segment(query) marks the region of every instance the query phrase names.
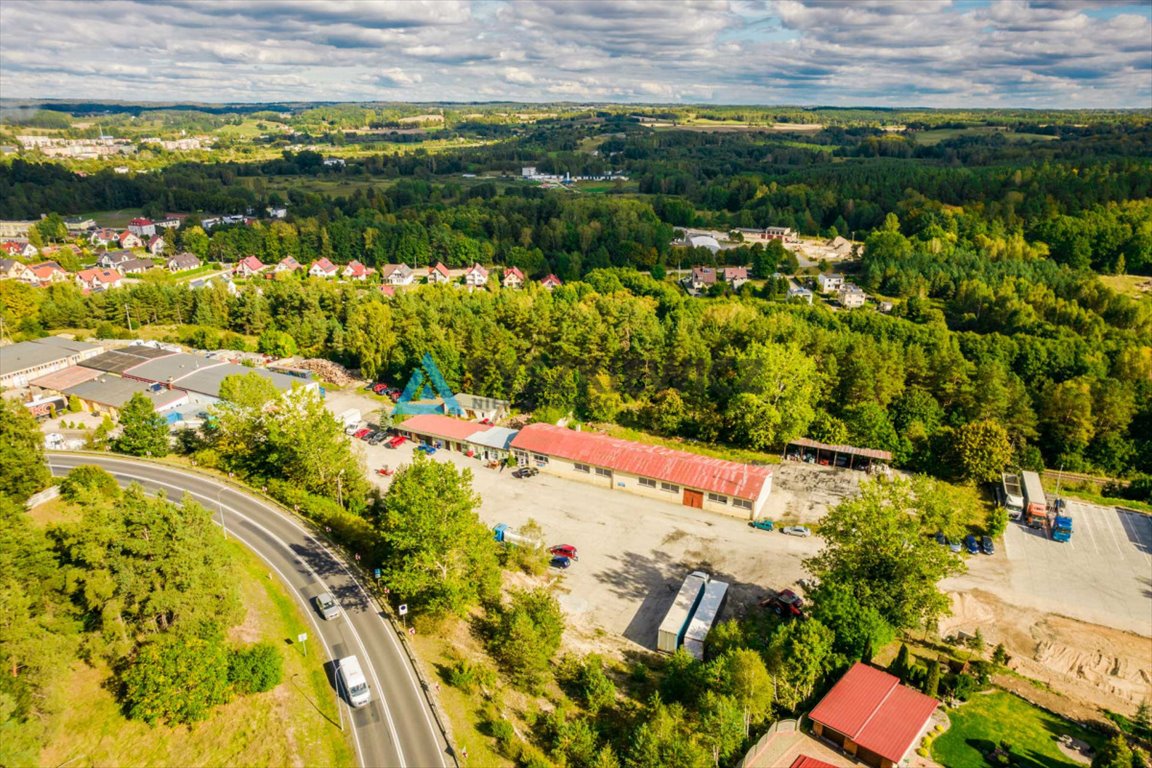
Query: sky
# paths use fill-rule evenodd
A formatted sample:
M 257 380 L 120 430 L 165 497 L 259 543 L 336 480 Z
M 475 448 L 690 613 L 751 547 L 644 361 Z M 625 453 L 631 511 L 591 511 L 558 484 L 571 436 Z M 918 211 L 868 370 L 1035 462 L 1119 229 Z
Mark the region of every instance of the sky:
M 230 102 L 305 101 L 464 101 L 696 103 L 788 105 L 1071 108 L 1152 108 L 1152 0 L 919 0 L 834 2 L 830 0 L 366 0 L 331 2 L 324 0 L 5 0 L 0 3 L 0 97 L 100 100 Z

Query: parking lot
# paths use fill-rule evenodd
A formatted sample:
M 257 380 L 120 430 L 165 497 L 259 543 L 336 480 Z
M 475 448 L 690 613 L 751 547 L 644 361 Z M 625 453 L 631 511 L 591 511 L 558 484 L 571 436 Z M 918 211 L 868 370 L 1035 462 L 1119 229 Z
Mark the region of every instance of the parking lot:
M 731 585 L 729 611 L 740 611 L 766 593 L 766 587 L 785 588 L 805 575 L 800 561 L 819 550 L 819 540 L 756 530 L 741 520 L 543 474 L 524 479 L 514 478 L 510 469 L 494 470 L 461 454 L 439 450 L 433 458 L 471 469 L 482 504 L 479 515 L 489 527 L 504 522 L 516 529 L 532 518 L 540 524 L 549 545 L 570 544 L 579 549 L 579 560 L 565 571 L 554 571 L 559 580 L 558 597 L 580 642 L 601 629 L 650 649 L 655 647 L 656 630 L 688 571 L 702 569 Z M 362 444 L 372 480 L 384 488 L 391 479 L 374 473 L 384 463 L 394 468 L 412 461 L 414 445 L 409 441 L 397 449 Z
M 1033 607 L 1152 636 L 1152 517 L 1069 499 L 1067 512 L 1073 518 L 1073 537 L 1066 543 L 1052 541 L 1044 531 L 1033 530 L 1018 524 L 1010 524 L 1005 534 L 1003 548 L 1011 564 L 1010 585 L 1012 593 L 1032 601 Z

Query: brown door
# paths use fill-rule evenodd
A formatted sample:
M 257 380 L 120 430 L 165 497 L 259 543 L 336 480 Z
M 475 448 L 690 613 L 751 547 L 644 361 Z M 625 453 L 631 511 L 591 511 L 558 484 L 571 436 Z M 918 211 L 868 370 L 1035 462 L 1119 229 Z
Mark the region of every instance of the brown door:
M 703 493 L 701 492 L 688 489 L 684 489 L 683 504 L 686 506 L 702 509 L 703 503 Z

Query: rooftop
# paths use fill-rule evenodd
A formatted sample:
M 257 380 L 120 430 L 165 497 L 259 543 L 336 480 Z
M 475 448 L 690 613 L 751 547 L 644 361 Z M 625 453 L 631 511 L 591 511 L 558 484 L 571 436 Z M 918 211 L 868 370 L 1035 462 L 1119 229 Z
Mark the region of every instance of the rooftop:
M 470 440 L 474 442 L 478 432 L 488 431 L 493 428 L 471 422 L 437 414 L 420 414 L 411 417 L 396 425 L 398 429 L 450 440 Z
M 658 446 L 642 444 L 588 432 L 579 432 L 547 424 L 529 424 L 519 432 L 512 444 L 516 449 L 569 459 L 576 462 L 613 469 L 631 474 L 748 500 L 756 499 L 773 472 L 770 468 L 717 459 Z
M 484 431 L 474 433 L 467 441 L 481 446 L 503 450 L 509 450 L 510 446 L 518 431 L 503 427 L 493 427 Z
M 137 392 L 144 393 L 153 401 L 154 407 L 158 410 L 175 404 L 186 397 L 185 392 L 167 390 L 151 391 L 148 383 L 107 374 L 101 374 L 95 378 L 66 388 L 63 392 L 68 395 L 75 395 L 81 399 L 119 409 Z
M 38 339 L 0 347 L 0 373 L 8 374 L 67 359 L 82 352 L 101 349 L 98 345 L 77 342 L 59 337 L 47 337 L 42 339 Z
M 203 368 L 222 365 L 219 361 L 210 360 L 202 356 L 184 353 L 176 353 L 143 362 L 130 368 L 130 375 L 139 379 L 156 382 L 162 382 L 175 381 Z
M 99 371 L 121 373 L 151 360 L 173 355 L 172 351 L 153 347 L 134 345 L 108 351 L 81 362 L 82 366 Z
M 220 386 L 224 379 L 230 376 L 254 373 L 268 379 L 280 391 L 290 391 L 293 385 L 306 385 L 310 383 L 309 379 L 273 372 L 263 368 L 254 368 L 232 363 L 224 363 L 201 368 L 193 371 L 176 381 L 174 385 L 180 388 L 214 397 L 219 397 Z M 133 370 L 132 375 L 138 375 Z M 211 363 L 215 361 L 205 361 Z
M 860 746 L 898 764 L 911 747 L 938 706 L 937 701 L 901 684 L 897 677 L 857 661 L 810 713 L 810 719 L 847 736 Z
M 60 391 L 97 377 L 101 375 L 100 371 L 81 366 L 72 366 L 40 377 L 30 382 L 31 385 L 45 389 Z

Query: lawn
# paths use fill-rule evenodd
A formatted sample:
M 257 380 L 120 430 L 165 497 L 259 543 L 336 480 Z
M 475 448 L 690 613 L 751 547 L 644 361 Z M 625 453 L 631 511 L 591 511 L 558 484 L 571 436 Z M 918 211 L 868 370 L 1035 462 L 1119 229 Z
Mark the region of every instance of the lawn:
M 239 698 L 217 709 L 209 719 L 190 727 L 150 726 L 125 719 L 107 686 L 110 672 L 103 663 L 91 667 L 77 660 L 49 692 L 57 713 L 45 722 L 46 747 L 41 751 L 40 764 L 85 766 L 140 765 L 281 765 L 344 766 L 356 763 L 355 751 L 341 730 L 335 695 L 323 668 L 324 658 L 317 645 L 305 658 L 298 645 L 289 645 L 286 641 L 311 628 L 299 605 L 269 573 L 265 564 L 240 544 L 231 542 L 242 599 L 249 612 L 244 622 L 230 632 L 230 641 L 239 644 L 265 639 L 279 644 L 284 655 L 284 683 L 267 693 Z
M 1098 279 L 1109 288 L 1124 295 L 1134 298 L 1152 298 L 1152 278 L 1141 275 L 1100 275 Z
M 91 212 L 80 215 L 83 217 L 91 218 L 96 222 L 98 226 L 116 229 L 126 227 L 129 221 L 142 215 L 142 210 L 138 208 L 128 208 L 130 209 L 111 210 Z
M 1003 740 L 1010 743 L 1017 760 L 1014 764 L 1026 768 L 1071 768 L 1080 765 L 1062 754 L 1055 741 L 1061 734 L 1070 734 L 1099 747 L 1100 739 L 1082 728 L 1034 706 L 1012 694 L 998 691 L 993 693 L 976 695 L 968 702 L 948 714 L 953 725 L 932 743 L 932 758 L 949 768 L 988 768 L 983 753 L 991 750 Z

